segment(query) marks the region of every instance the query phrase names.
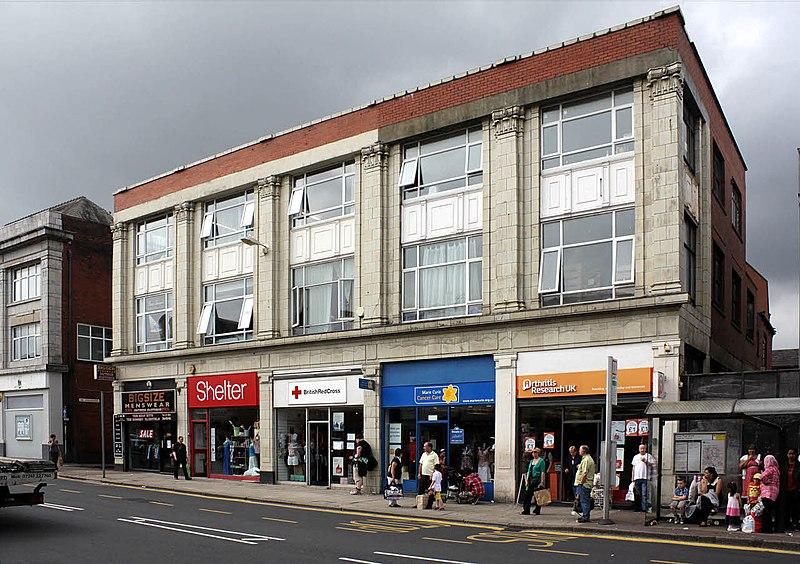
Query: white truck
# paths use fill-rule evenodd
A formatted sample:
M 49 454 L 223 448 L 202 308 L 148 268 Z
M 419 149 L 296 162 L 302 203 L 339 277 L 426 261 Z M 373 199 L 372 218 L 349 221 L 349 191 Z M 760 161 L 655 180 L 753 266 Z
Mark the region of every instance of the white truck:
M 14 506 L 35 505 L 44 503 L 44 493 L 41 489 L 56 478 L 56 466 L 53 462 L 44 460 L 18 459 L 0 457 L 0 508 Z M 12 492 L 10 488 L 26 484 L 37 484 L 33 491 L 20 491 Z

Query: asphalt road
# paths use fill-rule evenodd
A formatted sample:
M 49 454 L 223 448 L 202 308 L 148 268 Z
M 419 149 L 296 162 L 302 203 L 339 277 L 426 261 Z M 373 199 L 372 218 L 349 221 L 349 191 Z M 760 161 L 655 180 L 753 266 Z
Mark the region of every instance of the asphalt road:
M 447 513 L 426 512 L 425 518 L 394 517 L 388 512 L 382 516 L 227 499 L 61 479 L 46 488 L 46 506 L 0 509 L 0 564 L 23 562 L 281 562 L 317 562 L 402 564 L 416 562 L 459 564 L 533 561 L 598 563 L 603 562 L 668 564 L 683 563 L 798 562 L 798 555 L 751 548 L 725 548 L 653 539 L 588 536 L 531 530 L 519 532 L 494 527 L 447 523 Z

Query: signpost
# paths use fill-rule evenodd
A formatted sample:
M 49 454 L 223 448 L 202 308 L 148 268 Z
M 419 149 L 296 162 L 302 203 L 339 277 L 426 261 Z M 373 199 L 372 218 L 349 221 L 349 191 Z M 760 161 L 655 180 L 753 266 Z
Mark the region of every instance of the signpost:
M 618 394 L 618 371 L 617 360 L 609 355 L 608 359 L 606 379 L 605 424 L 605 438 L 604 465 L 602 478 L 603 486 L 603 517 L 598 523 L 605 525 L 615 524 L 610 518 L 611 494 L 611 483 L 615 476 L 616 460 L 616 451 L 615 444 L 612 440 L 612 406 L 617 406 Z

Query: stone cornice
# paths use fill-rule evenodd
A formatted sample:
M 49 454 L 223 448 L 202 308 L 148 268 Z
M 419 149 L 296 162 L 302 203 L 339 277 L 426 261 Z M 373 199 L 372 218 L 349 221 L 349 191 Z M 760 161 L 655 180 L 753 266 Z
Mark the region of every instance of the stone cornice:
M 270 175 L 270 176 L 258 179 L 256 185 L 255 190 L 261 199 L 266 199 L 277 198 L 279 197 L 282 180 L 282 177 L 277 175 Z
M 112 234 L 112 241 L 121 241 L 127 239 L 128 223 L 126 222 L 118 222 L 109 227 Z
M 511 134 L 517 134 L 522 132 L 524 116 L 524 111 L 521 106 L 515 105 L 498 110 L 492 111 L 492 127 L 494 127 L 496 139 Z
M 195 208 L 195 202 L 184 202 L 174 206 L 174 211 L 176 218 L 178 222 L 190 221 L 193 219 L 193 215 Z
M 683 90 L 683 85 L 682 64 L 677 61 L 665 66 L 652 68 L 648 70 L 647 77 L 648 86 L 650 91 L 651 100 L 664 95 L 671 94 L 676 94 L 682 98 Z
M 381 143 L 375 143 L 362 149 L 361 151 L 362 167 L 367 171 L 378 168 L 385 168 L 388 164 L 388 145 Z

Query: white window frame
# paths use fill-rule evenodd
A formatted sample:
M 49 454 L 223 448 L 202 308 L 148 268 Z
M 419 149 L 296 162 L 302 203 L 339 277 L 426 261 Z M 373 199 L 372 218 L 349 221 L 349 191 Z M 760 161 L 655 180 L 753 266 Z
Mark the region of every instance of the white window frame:
M 287 214 L 292 218 L 292 226 L 297 227 L 339 217 L 354 215 L 355 211 L 355 161 L 344 161 L 336 165 L 314 170 L 294 178 L 294 187 L 291 193 Z M 338 204 L 321 210 L 309 210 L 307 196 L 307 188 L 328 182 L 337 178 L 341 180 L 340 189 L 340 200 Z M 314 177 L 319 174 L 332 171 L 340 169 L 339 173 L 315 181 Z M 348 180 L 352 183 L 352 196 L 348 199 L 346 191 Z
M 11 301 L 15 303 L 40 298 L 41 296 L 41 262 L 34 263 L 12 269 L 12 284 Z
M 203 335 L 203 342 L 208 345 L 242 341 L 253 339 L 253 329 L 251 325 L 254 301 L 253 294 L 253 277 L 246 277 L 237 279 L 207 284 L 203 287 L 203 296 L 204 302 L 197 328 L 197 334 Z M 229 302 L 236 300 L 242 300 L 239 313 L 236 331 L 220 334 L 214 332 L 216 312 L 216 306 L 221 303 Z M 216 299 L 217 286 L 238 283 L 242 285 L 240 294 L 223 299 Z M 248 283 L 250 287 L 250 293 L 247 293 Z M 209 299 L 210 294 L 214 295 Z
M 137 297 L 135 303 L 135 327 L 134 327 L 137 352 L 149 352 L 172 349 L 174 339 L 174 304 L 172 292 L 162 292 L 164 293 L 153 294 Z M 165 335 L 163 340 L 153 341 L 141 340 L 139 330 L 140 318 L 147 322 L 147 316 L 158 313 L 163 313 L 165 317 Z M 148 298 L 153 298 L 160 295 L 164 296 L 164 307 L 158 309 L 143 311 L 142 309 Z
M 174 228 L 174 217 L 172 213 L 167 215 L 152 219 L 139 223 L 137 227 L 136 244 L 136 264 L 139 265 L 166 260 L 172 257 L 174 252 L 175 237 Z M 166 246 L 161 249 L 147 253 L 148 235 L 157 230 L 166 228 Z M 164 226 L 156 224 L 166 221 Z
M 254 193 L 251 189 L 239 194 L 225 198 L 216 199 L 205 203 L 205 211 L 200 235 L 203 240 L 205 248 L 209 248 L 241 243 L 241 237 L 253 237 L 253 223 L 255 208 Z M 217 220 L 218 213 L 235 208 L 241 208 L 238 220 L 233 227 L 220 225 Z M 226 229 L 226 233 L 219 233 L 219 229 Z
M 11 327 L 11 357 L 12 361 L 19 361 L 37 358 L 41 358 L 41 322 L 36 322 Z M 23 354 L 23 341 L 25 345 L 25 351 Z
M 294 334 L 305 334 L 327 332 L 324 330 L 344 330 L 351 329 L 353 321 L 353 302 L 355 293 L 354 270 L 355 266 L 353 256 L 296 267 L 291 271 L 292 290 L 291 294 L 292 306 L 292 330 Z M 326 286 L 334 283 L 338 285 L 337 294 L 337 317 L 323 324 L 311 325 L 305 322 L 304 309 L 308 300 L 307 294 L 309 289 L 320 286 Z M 313 284 L 305 284 L 306 269 L 336 262 L 340 262 L 340 279 Z M 351 315 L 346 315 L 345 300 L 346 287 L 349 283 L 350 290 L 349 302 Z M 302 275 L 302 282 L 297 281 Z
M 112 336 L 112 329 L 108 327 L 85 324 L 77 323 L 76 359 L 80 361 L 95 362 L 102 362 L 106 356 L 111 356 L 104 353 L 108 350 L 110 352 L 113 343 Z M 103 356 L 99 358 L 92 357 L 92 353 L 93 349 L 92 344 L 96 341 L 102 341 Z M 85 342 L 90 355 L 87 357 L 81 356 L 81 342 Z M 94 334 L 97 329 L 104 336 L 95 336 Z

